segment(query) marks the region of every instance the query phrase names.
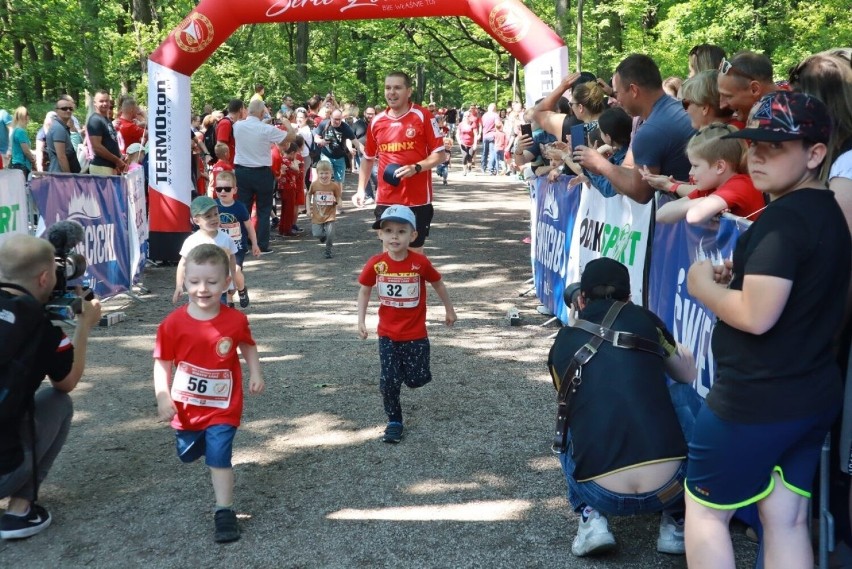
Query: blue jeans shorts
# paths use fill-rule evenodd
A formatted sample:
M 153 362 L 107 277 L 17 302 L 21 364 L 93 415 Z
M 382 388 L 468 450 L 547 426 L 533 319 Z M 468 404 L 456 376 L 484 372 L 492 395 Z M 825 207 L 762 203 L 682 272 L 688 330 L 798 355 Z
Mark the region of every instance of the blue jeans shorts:
M 827 412 L 802 419 L 771 423 L 744 424 L 723 420 L 704 405 L 697 418 L 694 435 L 689 445 L 686 491 L 694 501 L 711 508 L 725 510 L 740 508 L 759 501 L 771 493 L 774 488 L 773 472 L 779 472 L 784 485 L 791 491 L 809 499 L 822 444 L 840 406 Z
M 214 468 L 231 468 L 233 440 L 238 428 L 230 425 L 220 424 L 210 426 L 205 429 L 197 431 L 181 430 L 176 430 L 176 448 L 178 456 L 182 462 L 188 463 L 193 462 L 203 455 L 207 466 Z

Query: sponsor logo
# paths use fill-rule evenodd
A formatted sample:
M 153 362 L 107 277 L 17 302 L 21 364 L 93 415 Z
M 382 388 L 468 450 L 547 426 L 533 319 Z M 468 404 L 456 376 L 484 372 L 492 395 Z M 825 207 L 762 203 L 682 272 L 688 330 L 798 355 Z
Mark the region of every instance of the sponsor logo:
M 233 345 L 233 340 L 229 337 L 223 337 L 217 342 L 216 347 L 216 353 L 221 357 L 226 357 L 230 352 Z
M 524 39 L 528 33 L 530 28 L 530 22 L 527 16 L 518 6 L 516 2 L 512 1 L 507 1 L 499 4 L 492 9 L 489 15 L 489 25 L 496 36 L 504 43 L 517 43 Z
M 415 150 L 415 141 L 407 141 L 403 142 L 391 142 L 378 145 L 381 152 L 397 152 L 409 150 Z
M 408 127 L 405 132 L 406 137 L 410 138 L 414 138 L 417 134 L 417 130 L 413 127 Z
M 382 262 L 377 263 L 374 265 L 374 269 L 377 274 L 383 274 L 387 272 L 388 268 L 388 266 L 386 262 L 382 261 Z
M 175 40 L 179 48 L 190 53 L 196 53 L 202 51 L 212 42 L 214 35 L 214 29 L 212 23 L 208 17 L 198 12 L 195 12 L 183 20 L 175 30 L 174 34 Z
M 559 209 L 558 204 L 555 198 L 552 186 L 549 186 L 545 197 L 544 208 L 543 214 L 548 216 L 555 221 L 559 219 Z

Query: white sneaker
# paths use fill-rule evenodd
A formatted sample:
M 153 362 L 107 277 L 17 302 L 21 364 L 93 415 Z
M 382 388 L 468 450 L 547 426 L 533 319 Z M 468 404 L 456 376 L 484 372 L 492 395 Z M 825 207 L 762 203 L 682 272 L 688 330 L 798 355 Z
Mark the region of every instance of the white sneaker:
M 554 316 L 554 315 L 548 308 L 543 305 L 539 305 L 536 309 L 537 312 L 543 315 L 548 316 Z
M 679 555 L 685 554 L 684 535 L 684 529 L 683 524 L 679 524 L 669 515 L 664 512 L 661 516 L 659 535 L 657 542 L 657 551 L 663 553 Z
M 615 538 L 608 528 L 608 523 L 606 518 L 596 510 L 592 510 L 585 522 L 580 518 L 577 534 L 573 541 L 571 550 L 573 554 L 578 557 L 603 553 L 612 550 L 616 544 Z

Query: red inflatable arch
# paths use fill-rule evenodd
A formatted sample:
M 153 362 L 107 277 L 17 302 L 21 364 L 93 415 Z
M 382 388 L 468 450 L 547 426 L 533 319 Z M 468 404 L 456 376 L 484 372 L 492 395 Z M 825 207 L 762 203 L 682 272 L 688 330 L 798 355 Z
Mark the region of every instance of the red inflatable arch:
M 191 193 L 189 129 L 190 119 L 190 76 L 240 25 L 260 23 L 452 16 L 470 17 L 525 66 L 525 99 L 530 102 L 551 91 L 555 80 L 559 80 L 567 72 L 568 52 L 561 38 L 518 0 L 245 0 L 235 3 L 224 0 L 202 0 L 194 11 L 187 16 L 149 58 L 148 67 L 150 221 L 150 257 L 159 260 L 177 260 L 182 240 L 190 230 L 189 202 Z

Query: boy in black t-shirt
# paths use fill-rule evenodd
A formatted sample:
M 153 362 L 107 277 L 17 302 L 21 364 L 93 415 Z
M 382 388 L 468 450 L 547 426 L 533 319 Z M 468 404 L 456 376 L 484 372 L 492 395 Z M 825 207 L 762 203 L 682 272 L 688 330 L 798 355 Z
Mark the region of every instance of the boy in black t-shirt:
M 690 567 L 733 567 L 735 563 L 727 526 L 735 509 L 756 503 L 764 526 L 766 566 L 813 567 L 813 556 L 806 522 L 811 488 L 822 442 L 840 407 L 842 395 L 839 369 L 833 356 L 832 341 L 842 319 L 850 275 L 851 238 L 841 209 L 819 176 L 831 131 L 831 121 L 823 102 L 806 94 L 780 91 L 763 97 L 752 109 L 746 129 L 725 136 L 749 140 L 748 165 L 755 188 L 770 195 L 770 203 L 758 220 L 740 237 L 731 260 L 716 268 L 704 260 L 691 266 L 688 277 L 689 291 L 720 318 L 711 341 L 719 373 L 698 417 L 689 452 L 686 490 L 688 495 L 685 529 L 687 560 Z

